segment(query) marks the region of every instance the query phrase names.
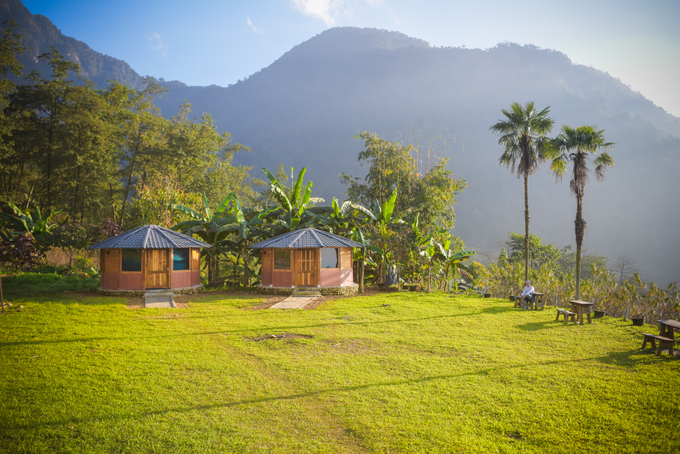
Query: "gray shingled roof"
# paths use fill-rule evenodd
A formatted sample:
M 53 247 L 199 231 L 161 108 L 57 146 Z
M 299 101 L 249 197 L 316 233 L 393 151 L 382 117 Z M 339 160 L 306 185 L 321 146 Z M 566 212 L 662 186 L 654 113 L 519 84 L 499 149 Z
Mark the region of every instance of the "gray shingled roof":
M 171 248 L 176 249 L 206 247 L 211 247 L 209 244 L 186 235 L 160 226 L 152 225 L 147 225 L 126 232 L 93 245 L 87 249 L 166 249 Z
M 250 248 L 312 248 L 331 247 L 335 248 L 340 247 L 363 247 L 363 245 L 343 237 L 319 230 L 309 228 L 286 233 L 250 246 Z

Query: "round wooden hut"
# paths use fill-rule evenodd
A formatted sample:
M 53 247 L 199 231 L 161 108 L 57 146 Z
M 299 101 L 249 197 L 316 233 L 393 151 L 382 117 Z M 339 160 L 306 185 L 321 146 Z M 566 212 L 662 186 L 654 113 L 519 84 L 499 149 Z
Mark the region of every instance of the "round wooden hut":
M 363 247 L 360 243 L 323 231 L 309 228 L 283 234 L 256 244 L 249 247 L 261 249 L 261 284 L 263 288 L 299 288 L 303 287 L 326 288 L 355 287 L 353 273 L 353 247 Z
M 150 289 L 170 289 L 175 290 L 201 287 L 200 278 L 200 248 L 211 245 L 175 231 L 155 225 L 147 225 L 126 232 L 93 245 L 87 249 L 100 249 L 101 291 L 142 291 Z

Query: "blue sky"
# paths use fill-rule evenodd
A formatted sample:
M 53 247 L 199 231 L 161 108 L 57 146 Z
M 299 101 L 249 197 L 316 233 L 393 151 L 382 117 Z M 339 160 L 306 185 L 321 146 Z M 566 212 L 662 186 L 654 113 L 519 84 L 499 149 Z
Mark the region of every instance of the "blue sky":
M 593 0 L 551 1 L 517 0 L 513 2 L 495 0 L 459 1 L 420 0 L 256 0 L 252 1 L 212 0 L 183 1 L 169 0 L 100 0 L 23 0 L 24 5 L 33 13 L 45 15 L 65 34 L 86 43 L 95 50 L 126 61 L 139 73 L 169 80 L 179 80 L 190 85 L 229 85 L 269 65 L 294 46 L 334 26 L 369 27 L 401 32 L 426 41 L 435 46 L 462 46 L 485 49 L 507 41 L 553 49 L 563 52 L 574 62 L 606 71 L 676 116 L 680 116 L 680 0 Z

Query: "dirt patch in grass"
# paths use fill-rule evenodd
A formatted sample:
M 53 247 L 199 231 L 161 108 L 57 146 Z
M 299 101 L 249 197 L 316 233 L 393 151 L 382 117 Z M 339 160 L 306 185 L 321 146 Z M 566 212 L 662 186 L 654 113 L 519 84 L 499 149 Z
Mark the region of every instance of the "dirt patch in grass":
M 261 342 L 259 341 L 272 340 L 276 340 L 300 338 L 310 339 L 314 337 L 311 335 L 307 335 L 291 333 L 284 333 L 278 334 L 266 334 L 258 337 L 252 338 L 245 337 L 246 340 Z

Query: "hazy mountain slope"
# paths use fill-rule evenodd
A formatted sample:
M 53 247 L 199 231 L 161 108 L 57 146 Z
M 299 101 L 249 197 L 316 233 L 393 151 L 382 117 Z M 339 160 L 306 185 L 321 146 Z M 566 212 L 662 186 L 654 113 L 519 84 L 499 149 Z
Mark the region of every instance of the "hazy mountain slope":
M 0 0 L 0 23 L 11 18 L 15 20 L 18 26 L 16 32 L 23 35 L 23 45 L 29 47 L 20 60 L 24 67 L 24 73 L 28 74 L 33 68 L 39 71 L 45 76 L 50 75 L 45 65 L 37 62 L 37 56 L 50 50 L 50 45 L 54 46 L 69 60 L 81 64 L 81 75 L 95 82 L 101 87 L 106 86 L 106 81 L 115 79 L 124 84 L 135 87 L 141 87 L 141 77 L 125 62 L 92 50 L 87 44 L 64 35 L 47 17 L 40 15 L 34 15 L 18 0 Z

